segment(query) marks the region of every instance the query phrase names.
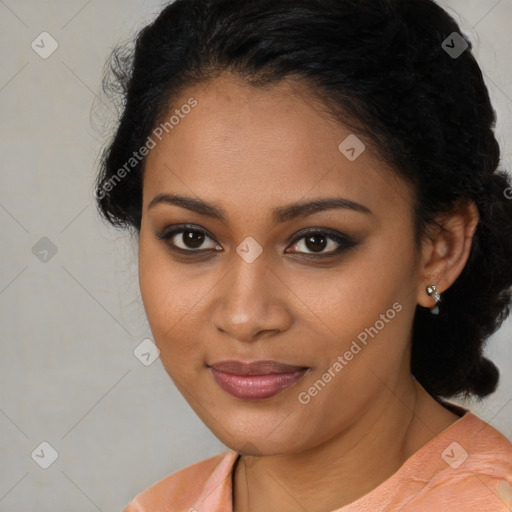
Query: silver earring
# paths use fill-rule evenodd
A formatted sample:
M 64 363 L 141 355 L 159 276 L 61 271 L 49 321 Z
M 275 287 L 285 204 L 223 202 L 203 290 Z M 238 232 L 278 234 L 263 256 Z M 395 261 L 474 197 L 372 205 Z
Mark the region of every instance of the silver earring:
M 430 310 L 432 314 L 436 314 L 436 316 L 439 312 L 439 308 L 438 306 L 441 301 L 441 299 L 440 294 L 436 291 L 436 286 L 432 284 L 426 287 L 426 292 L 429 296 L 433 296 L 434 299 L 436 303 L 435 307 Z

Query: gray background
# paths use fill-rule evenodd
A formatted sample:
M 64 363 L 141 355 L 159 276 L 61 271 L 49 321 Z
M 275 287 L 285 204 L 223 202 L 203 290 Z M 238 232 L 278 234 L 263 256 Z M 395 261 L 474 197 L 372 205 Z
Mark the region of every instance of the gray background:
M 105 140 L 106 123 L 90 111 L 99 90 L 104 62 L 113 46 L 127 39 L 158 13 L 163 2 L 126 0 L 10 1 L 0 1 L 0 36 L 2 56 L 0 75 L 1 163 L 0 221 L 2 228 L 2 264 L 0 269 L 1 345 L 0 370 L 0 511 L 5 512 L 57 512 L 120 511 L 138 492 L 177 469 L 222 452 L 226 449 L 197 419 L 165 373 L 159 359 L 146 368 L 132 353 L 144 338 L 151 338 L 138 290 L 135 241 L 126 233 L 110 229 L 96 214 L 92 192 L 98 154 Z M 503 151 L 503 165 L 511 169 L 512 151 L 512 0 L 454 0 L 443 3 L 457 18 L 473 42 L 499 116 L 497 135 Z M 488 344 L 487 353 L 503 372 L 499 390 L 484 402 L 465 405 L 512 439 L 512 322 L 510 318 Z M 52 55 L 44 60 L 30 46 L 46 30 L 60 45 Z M 38 446 L 46 440 L 59 454 L 49 469 L 42 469 L 34 460 L 49 460 L 50 450 Z

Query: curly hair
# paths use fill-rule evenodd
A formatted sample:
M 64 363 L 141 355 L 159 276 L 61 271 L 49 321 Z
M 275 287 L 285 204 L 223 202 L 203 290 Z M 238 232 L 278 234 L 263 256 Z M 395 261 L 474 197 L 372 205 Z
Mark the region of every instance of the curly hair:
M 461 201 L 474 200 L 480 214 L 468 261 L 459 277 L 445 293 L 439 315 L 430 315 L 428 309 L 417 305 L 413 326 L 411 373 L 435 399 L 457 395 L 483 397 L 495 391 L 500 376 L 497 367 L 482 354 L 485 343 L 509 314 L 512 280 L 512 201 L 506 197 L 511 185 L 507 172 L 499 169 L 500 149 L 494 134 L 496 118 L 480 68 L 474 57 L 471 44 L 452 17 L 432 0 L 199 0 L 177 0 L 165 7 L 155 20 L 140 31 L 130 47 L 121 45 L 112 52 L 104 79 L 104 91 L 115 86 L 122 92 L 123 108 L 115 134 L 104 149 L 94 189 L 99 213 L 115 227 L 134 229 L 139 235 L 142 215 L 142 180 L 145 158 L 139 158 L 120 180 L 119 170 L 127 163 L 187 87 L 212 79 L 226 71 L 234 73 L 256 88 L 280 82 L 283 78 L 295 78 L 306 84 L 332 115 L 365 136 L 398 176 L 413 185 L 416 248 L 440 214 L 449 212 Z M 455 46 L 454 31 L 467 48 L 459 56 L 448 53 L 445 43 Z

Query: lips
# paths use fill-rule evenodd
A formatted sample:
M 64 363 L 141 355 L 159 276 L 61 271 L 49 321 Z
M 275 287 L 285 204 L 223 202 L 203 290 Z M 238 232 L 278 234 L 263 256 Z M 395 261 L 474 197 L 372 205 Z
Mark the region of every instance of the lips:
M 236 397 L 247 400 L 259 400 L 272 397 L 290 387 L 303 377 L 310 367 L 292 365 L 276 361 L 257 361 L 249 363 L 245 363 L 238 361 L 231 360 L 214 363 L 207 365 L 217 383 L 223 390 Z

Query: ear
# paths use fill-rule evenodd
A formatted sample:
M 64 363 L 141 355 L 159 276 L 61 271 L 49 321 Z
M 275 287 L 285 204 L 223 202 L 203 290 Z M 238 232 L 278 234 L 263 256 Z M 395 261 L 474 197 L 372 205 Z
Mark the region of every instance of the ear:
M 420 306 L 431 308 L 435 306 L 435 300 L 425 292 L 428 285 L 435 285 L 439 294 L 449 288 L 455 281 L 462 271 L 468 259 L 474 234 L 479 220 L 478 210 L 473 200 L 465 200 L 459 202 L 455 208 L 448 213 L 438 217 L 432 227 L 429 234 L 422 243 L 421 253 L 420 276 L 417 293 L 417 301 Z

